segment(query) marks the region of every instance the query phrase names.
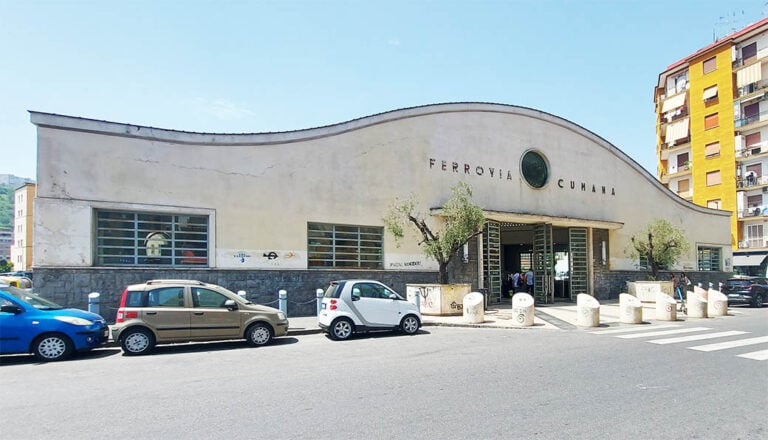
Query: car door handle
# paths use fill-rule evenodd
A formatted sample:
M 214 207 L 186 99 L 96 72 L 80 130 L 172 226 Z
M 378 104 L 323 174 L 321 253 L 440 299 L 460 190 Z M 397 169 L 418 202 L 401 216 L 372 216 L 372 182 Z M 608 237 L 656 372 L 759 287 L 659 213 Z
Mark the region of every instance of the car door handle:
M 155 315 L 158 313 L 156 312 L 146 312 L 147 315 Z
M 196 315 L 204 315 L 204 312 L 193 312 L 195 316 Z

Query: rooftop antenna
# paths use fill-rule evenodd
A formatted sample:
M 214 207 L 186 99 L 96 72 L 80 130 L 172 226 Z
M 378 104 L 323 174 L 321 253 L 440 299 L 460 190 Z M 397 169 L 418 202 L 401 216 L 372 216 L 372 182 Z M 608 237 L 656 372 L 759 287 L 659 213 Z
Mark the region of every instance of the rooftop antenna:
M 732 11 L 721 16 L 719 18 L 713 30 L 713 42 L 723 37 L 731 34 L 744 27 L 745 12 L 742 10 L 740 11 Z M 765 7 L 768 6 L 768 2 L 763 4 L 765 12 Z

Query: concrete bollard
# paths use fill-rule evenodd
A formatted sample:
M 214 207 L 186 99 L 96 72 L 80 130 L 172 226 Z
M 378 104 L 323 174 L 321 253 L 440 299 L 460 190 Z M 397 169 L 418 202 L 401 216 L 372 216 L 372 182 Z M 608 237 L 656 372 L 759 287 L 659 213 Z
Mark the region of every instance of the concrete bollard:
M 728 312 L 728 297 L 721 292 L 714 289 L 710 289 L 708 293 L 708 307 L 707 312 L 710 317 L 721 316 L 727 316 Z
M 643 322 L 643 313 L 642 302 L 634 296 L 626 293 L 622 293 L 619 295 L 620 301 L 620 323 L 639 324 Z
M 287 310 L 287 291 L 285 290 L 279 290 L 278 294 L 279 302 L 279 310 L 283 312 L 287 318 L 288 315 Z
M 677 314 L 677 303 L 675 299 L 665 294 L 658 293 L 656 299 L 655 316 L 656 320 L 671 321 L 676 321 L 677 319 L 676 312 Z
M 321 311 L 322 307 L 322 302 L 324 295 L 324 290 L 319 288 L 317 289 L 316 290 L 317 310 L 317 316 L 320 316 Z
M 100 315 L 100 293 L 96 292 L 91 292 L 93 293 L 88 294 L 88 311 L 95 314 Z
M 598 327 L 600 324 L 600 304 L 593 296 L 586 294 L 577 294 L 577 316 L 576 325 L 583 327 Z
M 484 295 L 479 292 L 471 292 L 463 297 L 463 302 L 462 313 L 464 322 L 471 323 L 484 323 Z
M 708 318 L 707 310 L 708 306 L 707 295 L 707 291 L 698 286 L 694 286 L 694 291 L 686 291 L 686 298 L 687 316 L 694 318 Z
M 515 327 L 529 327 L 534 325 L 534 298 L 530 294 L 521 292 L 513 295 L 512 300 L 512 310 L 514 318 L 512 325 Z

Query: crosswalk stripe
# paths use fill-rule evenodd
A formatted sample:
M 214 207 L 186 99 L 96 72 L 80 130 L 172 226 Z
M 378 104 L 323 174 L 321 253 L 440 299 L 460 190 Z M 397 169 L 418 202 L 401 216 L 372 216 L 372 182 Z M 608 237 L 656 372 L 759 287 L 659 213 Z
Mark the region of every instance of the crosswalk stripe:
M 726 342 L 690 347 L 687 348 L 694 350 L 707 352 L 738 347 L 757 344 L 761 343 L 768 342 L 768 336 L 762 336 L 764 337 L 759 337 Z
M 737 357 L 739 357 L 756 360 L 768 360 L 768 350 L 761 350 L 763 351 L 759 351 L 737 355 Z
M 744 331 L 726 331 L 724 332 L 703 334 L 686 336 L 682 337 L 661 339 L 648 341 L 648 342 L 656 344 L 669 344 L 709 339 L 738 335 L 748 333 Z
M 686 328 L 673 330 L 659 331 L 640 333 L 625 335 L 620 335 L 615 337 L 620 338 L 629 339 L 636 338 L 649 337 L 670 335 L 674 334 L 687 333 L 706 330 L 711 330 L 711 328 L 701 327 L 693 327 L 691 328 Z
M 631 327 L 619 328 L 615 329 L 601 330 L 591 332 L 589 333 L 599 335 L 610 334 L 614 334 L 625 333 L 648 330 L 648 328 L 644 326 L 640 326 L 636 327 Z M 654 325 L 653 328 L 656 329 L 672 328 L 681 327 L 681 325 L 673 324 L 667 325 Z

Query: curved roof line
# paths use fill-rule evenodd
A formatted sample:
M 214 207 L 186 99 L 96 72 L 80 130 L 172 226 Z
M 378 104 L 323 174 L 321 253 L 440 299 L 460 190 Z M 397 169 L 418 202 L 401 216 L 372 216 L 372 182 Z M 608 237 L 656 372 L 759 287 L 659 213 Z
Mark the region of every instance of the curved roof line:
M 33 111 L 29 111 L 31 122 L 37 126 L 151 140 L 162 141 L 182 144 L 236 146 L 245 145 L 271 145 L 298 142 L 333 136 L 376 125 L 412 118 L 443 113 L 480 112 L 511 114 L 542 120 L 561 127 L 591 140 L 627 164 L 668 197 L 686 207 L 704 213 L 716 213 L 730 217 L 730 211 L 723 211 L 700 206 L 692 203 L 678 196 L 663 185 L 633 159 L 617 147 L 593 132 L 573 122 L 546 112 L 527 107 L 485 102 L 455 102 L 422 105 L 393 110 L 321 127 L 281 132 L 227 134 L 229 133 L 205 133 L 182 131 L 143 126 Z

